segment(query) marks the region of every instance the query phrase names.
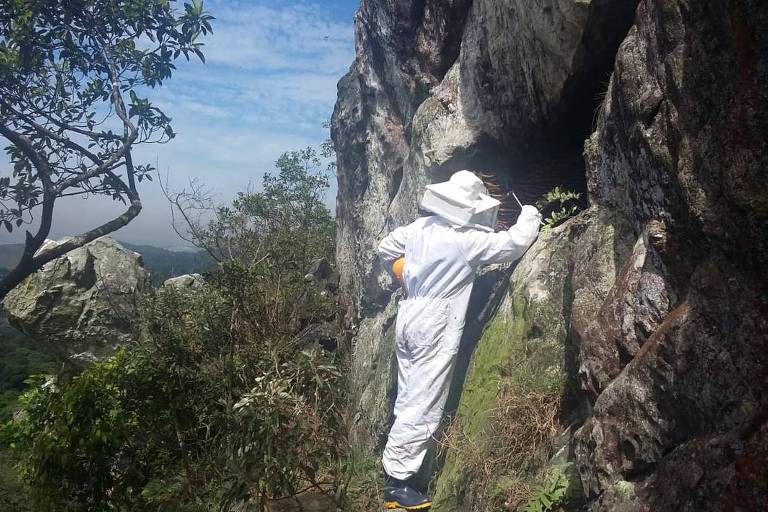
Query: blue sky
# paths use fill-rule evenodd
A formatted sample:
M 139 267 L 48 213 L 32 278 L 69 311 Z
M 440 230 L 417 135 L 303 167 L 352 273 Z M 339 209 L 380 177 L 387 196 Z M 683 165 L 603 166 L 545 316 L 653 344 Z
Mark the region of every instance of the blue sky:
M 168 174 L 171 189 L 181 189 L 190 178 L 197 178 L 216 194 L 220 202 L 225 202 L 250 185 L 258 188 L 263 172 L 273 169 L 273 163 L 281 153 L 311 145 L 315 147 L 329 136 L 322 124 L 330 118 L 336 97 L 336 84 L 354 60 L 353 16 L 360 0 L 289 1 L 281 0 L 205 0 L 205 7 L 215 18 L 213 35 L 205 40 L 206 64 L 179 62 L 175 76 L 150 96 L 172 118 L 177 137 L 169 144 L 137 148 L 135 159 L 155 163 L 163 175 Z M 183 245 L 170 228 L 169 208 L 155 183 L 148 183 L 141 191 L 145 208 L 137 219 L 114 235 L 118 239 L 173 248 Z M 102 218 L 119 212 L 119 207 L 108 200 L 75 199 L 59 203 L 52 234 L 53 238 L 85 230 Z M 334 204 L 335 186 L 327 203 Z

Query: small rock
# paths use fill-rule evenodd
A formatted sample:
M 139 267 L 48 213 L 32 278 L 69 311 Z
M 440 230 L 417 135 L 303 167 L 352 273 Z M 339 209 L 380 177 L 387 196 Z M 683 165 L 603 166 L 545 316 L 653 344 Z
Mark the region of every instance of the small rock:
M 202 275 L 196 273 L 194 274 L 187 274 L 167 279 L 163 284 L 161 288 L 173 288 L 177 290 L 196 290 L 201 288 L 205 285 L 205 281 Z

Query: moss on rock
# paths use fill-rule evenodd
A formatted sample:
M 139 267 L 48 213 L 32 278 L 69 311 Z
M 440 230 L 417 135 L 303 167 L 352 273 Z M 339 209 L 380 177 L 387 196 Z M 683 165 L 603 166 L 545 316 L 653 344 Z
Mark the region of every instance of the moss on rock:
M 464 512 L 506 509 L 517 510 L 528 501 L 533 490 L 555 470 L 565 475 L 568 487 L 566 503 L 581 503 L 581 482 L 569 456 L 570 431 L 561 423 L 572 416 L 568 411 L 575 408 L 575 375 L 569 359 L 576 348 L 570 336 L 571 316 L 587 294 L 605 297 L 634 240 L 630 226 L 616 214 L 592 208 L 565 224 L 541 236 L 518 265 L 512 277 L 509 294 L 496 315 L 488 324 L 476 349 L 467 375 L 456 415 L 443 440 L 444 464 L 436 482 L 434 510 L 438 512 Z

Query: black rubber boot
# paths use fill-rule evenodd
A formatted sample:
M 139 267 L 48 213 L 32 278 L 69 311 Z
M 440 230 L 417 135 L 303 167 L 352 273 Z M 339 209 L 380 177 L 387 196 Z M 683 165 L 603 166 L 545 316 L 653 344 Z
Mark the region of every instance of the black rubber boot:
M 387 509 L 422 510 L 428 510 L 432 505 L 432 501 L 427 496 L 415 489 L 408 486 L 406 481 L 399 480 L 387 477 L 386 481 L 387 485 L 384 495 L 384 504 Z

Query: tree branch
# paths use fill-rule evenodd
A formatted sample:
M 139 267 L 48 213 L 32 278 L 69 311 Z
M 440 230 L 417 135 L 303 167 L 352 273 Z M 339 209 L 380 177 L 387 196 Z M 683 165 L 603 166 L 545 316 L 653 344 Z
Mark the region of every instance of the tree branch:
M 8 292 L 20 283 L 23 279 L 49 262 L 100 237 L 111 233 L 126 225 L 140 213 L 142 206 L 140 199 L 131 200 L 129 208 L 121 215 L 89 231 L 70 238 L 62 243 L 38 253 L 32 257 L 30 261 L 23 257 L 21 262 L 8 274 L 0 282 L 0 300 L 4 299 Z
M 32 163 L 39 172 L 45 172 L 47 175 L 49 170 L 48 162 L 36 151 L 27 137 L 14 131 L 9 127 L 4 124 L 0 124 L 0 133 L 12 143 L 19 148 Z
M 41 125 L 28 116 L 16 110 L 0 98 L 0 103 L 6 108 L 10 110 L 15 114 L 20 117 L 33 128 L 41 134 L 59 142 L 68 148 L 83 154 L 89 158 L 94 164 L 99 165 L 103 163 L 99 157 L 87 149 L 67 138 L 60 135 L 44 126 Z
M 37 232 L 34 236 L 28 231 L 26 232 L 24 252 L 19 262 L 0 283 L 0 300 L 4 299 L 5 295 L 26 276 L 30 273 L 30 269 L 34 269 L 34 255 L 43 244 L 50 231 L 52 223 L 53 211 L 56 195 L 50 179 L 50 168 L 48 162 L 36 151 L 27 137 L 17 133 L 5 125 L 0 123 L 0 133 L 20 149 L 33 164 L 43 185 L 43 195 L 41 221 Z

